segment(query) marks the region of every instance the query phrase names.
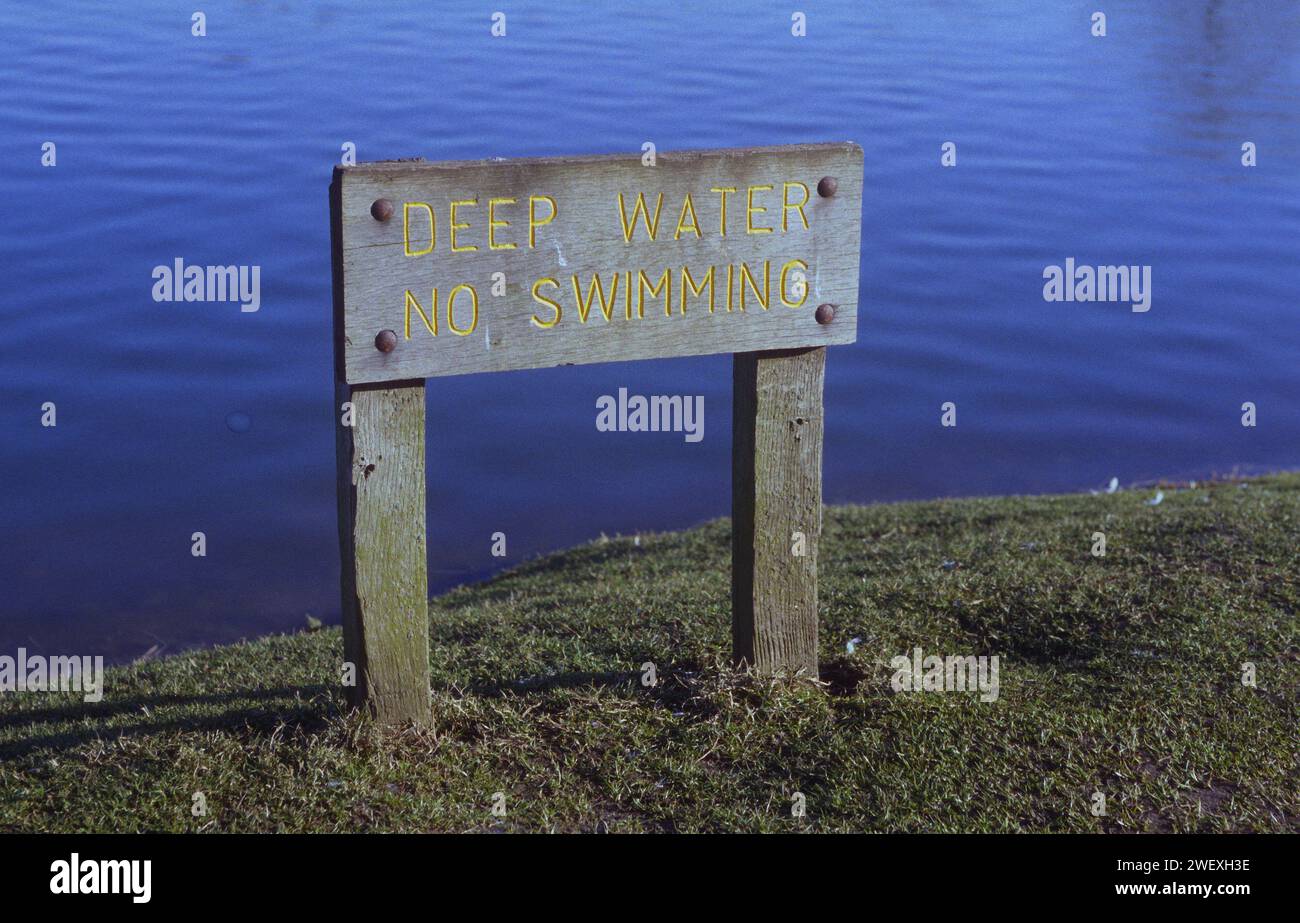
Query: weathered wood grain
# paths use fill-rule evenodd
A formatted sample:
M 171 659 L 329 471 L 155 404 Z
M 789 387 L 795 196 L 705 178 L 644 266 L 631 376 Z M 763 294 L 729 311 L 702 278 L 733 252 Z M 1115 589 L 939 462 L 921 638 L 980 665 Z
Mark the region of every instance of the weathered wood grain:
M 639 155 L 435 163 L 393 162 L 339 167 L 344 313 L 343 363 L 346 381 L 358 383 L 572 364 L 850 343 L 856 339 L 862 152 L 855 144 L 842 143 L 658 154 L 656 166 L 643 166 Z M 793 259 L 806 263 L 807 294 L 797 308 L 781 303 L 779 273 Z M 594 303 L 583 323 L 575 301 L 573 276 L 587 299 L 593 274 L 598 272 L 611 307 L 609 321 Z M 652 213 L 662 192 L 657 240 L 648 241 L 645 222 L 638 220 L 629 244 L 623 219 L 632 217 L 638 192 Z M 430 254 L 408 257 L 403 223 L 406 203 L 428 203 L 437 225 L 430 239 L 427 214 L 416 205 L 411 212 L 413 252 L 433 244 Z M 709 293 L 693 294 L 682 312 L 683 266 L 699 286 L 714 266 L 713 311 L 708 310 Z M 407 290 L 431 318 L 434 287 L 438 289 L 437 336 L 430 333 L 418 312 L 411 310 L 410 339 L 406 338 Z M 452 288 L 470 284 L 478 295 L 478 321 L 473 325 L 469 290 L 458 293 L 454 321 L 467 335 L 451 331 L 446 306 Z M 511 224 L 491 229 L 498 247 L 513 242 L 515 250 L 489 249 L 488 208 L 491 199 L 516 199 L 494 207 L 494 216 Z M 558 322 L 546 330 L 531 321 L 550 322 L 556 312 L 533 298 L 538 279 L 554 279 L 539 291 L 562 306 Z M 639 269 L 653 287 L 668 269 L 672 291 L 666 315 L 662 293 L 643 293 Z M 537 201 L 531 247 L 527 205 L 533 195 L 552 197 L 557 216 L 543 225 L 550 205 Z M 742 262 L 768 290 L 766 310 L 740 276 Z M 384 354 L 374 347 L 375 336 L 386 328 L 399 334 L 396 349 Z M 823 327 L 814 320 L 815 308 L 823 302 L 838 305 L 834 322 Z M 451 202 L 478 202 L 457 207 L 457 246 L 479 249 L 451 252 Z M 382 223 L 370 215 L 378 198 L 391 200 L 395 214 Z M 835 196 L 820 197 L 816 185 L 826 175 L 839 181 Z M 727 186 L 727 235 L 721 236 L 721 194 L 709 191 Z M 727 266 L 733 266 L 732 311 L 726 311 Z M 505 274 L 505 294 L 492 295 L 493 273 Z M 768 211 L 748 214 L 748 188 L 756 187 L 754 202 Z M 790 275 L 786 293 L 790 302 L 801 301 Z M 781 206 L 802 200 L 801 188 L 809 194 L 801 210 Z M 690 192 L 694 216 L 685 214 L 684 198 Z M 774 228 L 771 233 L 746 233 L 749 226 Z M 617 296 L 611 297 L 614 274 L 621 274 Z M 739 310 L 740 290 L 746 291 L 746 311 Z M 630 320 L 627 273 L 632 272 Z
M 335 386 L 334 416 L 336 429 L 337 501 L 341 565 L 342 613 L 345 661 L 354 665 L 356 684 L 346 689 L 352 706 L 367 709 L 380 723 L 425 722 L 429 719 L 428 613 L 427 598 L 424 381 L 402 382 L 384 386 L 349 386 L 343 377 L 342 272 L 338 229 L 338 182 L 331 186 L 332 240 L 334 258 Z
M 736 354 L 733 361 L 732 594 L 734 662 L 762 673 L 796 673 L 818 678 L 817 555 L 822 523 L 821 476 L 823 433 L 823 389 L 826 349 L 813 349 Z M 803 533 L 803 555 L 795 554 L 796 533 Z
M 339 426 L 340 533 L 343 552 L 343 615 L 345 660 L 356 665 L 357 685 L 349 692 L 353 705 L 367 707 L 382 723 L 423 722 L 429 718 L 428 608 L 426 547 L 425 429 L 424 382 L 391 387 L 367 386 L 340 390 L 340 397 L 351 402 L 356 421 L 352 427 Z

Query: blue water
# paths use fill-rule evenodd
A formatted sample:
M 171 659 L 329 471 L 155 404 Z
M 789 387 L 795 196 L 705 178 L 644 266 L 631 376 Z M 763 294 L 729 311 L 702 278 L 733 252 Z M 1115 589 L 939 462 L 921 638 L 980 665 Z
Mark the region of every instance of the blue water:
M 362 159 L 524 156 L 732 146 L 853 139 L 865 152 L 859 343 L 830 350 L 826 383 L 825 495 L 828 502 L 1055 491 L 1299 466 L 1300 5 L 1286 0 L 808 3 L 808 37 L 790 36 L 791 4 L 642 2 L 509 4 L 505 39 L 489 36 L 490 4 L 204 3 L 208 36 L 191 37 L 188 6 L 57 2 L 0 6 L 0 139 L 3 143 L 0 501 L 0 650 L 97 653 L 120 659 L 303 626 L 305 614 L 338 621 L 327 184 L 347 140 Z M 429 393 L 429 540 L 433 591 L 601 534 L 686 527 L 729 512 L 730 359 L 714 357 L 438 379 Z M 617 391 L 705 395 L 706 438 L 596 432 L 594 400 Z M 153 302 L 151 268 L 179 257 L 188 263 L 261 265 L 262 307 Z M 1152 265 L 1152 308 L 1043 301 L 1042 269 L 1070 257 L 1081 263 Z M 1088 16 L 1103 5 L 1108 36 L 1092 37 Z M 940 167 L 940 144 L 957 143 L 957 167 Z M 492 558 L 490 535 L 505 531 L 509 557 Z M 959 407 L 955 429 L 938 425 L 945 400 Z M 1258 405 L 1258 427 L 1240 425 L 1242 402 Z M 1242 142 L 1257 144 L 1258 167 L 1240 165 Z M 190 555 L 192 532 L 207 533 L 207 557 Z M 57 143 L 57 167 L 40 166 L 44 141 Z M 57 404 L 57 427 L 40 426 L 44 402 Z

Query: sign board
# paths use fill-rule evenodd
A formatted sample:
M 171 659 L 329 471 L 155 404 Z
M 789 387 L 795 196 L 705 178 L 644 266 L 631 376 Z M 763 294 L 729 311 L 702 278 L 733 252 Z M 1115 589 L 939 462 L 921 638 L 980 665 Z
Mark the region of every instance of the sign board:
M 445 375 L 729 352 L 733 355 L 732 576 L 733 660 L 756 671 L 817 677 L 817 552 L 820 534 L 825 347 L 856 340 L 863 151 L 852 143 L 661 153 L 650 166 L 638 155 L 435 163 L 396 161 L 336 168 L 331 196 L 338 491 L 345 668 L 350 700 L 388 724 L 429 718 L 424 379 Z
M 843 344 L 855 341 L 862 169 L 862 149 L 846 143 L 659 154 L 650 167 L 638 155 L 434 163 L 403 161 L 339 167 L 346 381 L 360 383 L 562 365 Z M 834 322 L 819 324 L 815 312 L 821 304 L 834 304 Z M 382 331 L 393 332 L 380 346 L 375 341 Z

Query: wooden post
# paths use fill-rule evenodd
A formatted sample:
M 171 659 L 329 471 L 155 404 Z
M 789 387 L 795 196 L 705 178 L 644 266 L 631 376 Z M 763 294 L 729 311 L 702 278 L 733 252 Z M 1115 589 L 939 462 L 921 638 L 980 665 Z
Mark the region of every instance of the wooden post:
M 345 662 L 353 665 L 355 684 L 347 689 L 351 705 L 365 708 L 382 724 L 429 721 L 428 597 L 427 588 L 425 449 L 425 386 L 423 380 L 349 386 L 343 374 L 344 336 L 340 235 L 339 183 L 336 178 L 331 190 L 334 259 L 335 409 L 339 536 L 342 566 L 341 581 Z
M 805 677 L 817 678 L 817 553 L 822 521 L 821 476 L 825 348 L 739 353 L 733 355 L 732 594 L 733 661 L 765 674 L 802 672 Z

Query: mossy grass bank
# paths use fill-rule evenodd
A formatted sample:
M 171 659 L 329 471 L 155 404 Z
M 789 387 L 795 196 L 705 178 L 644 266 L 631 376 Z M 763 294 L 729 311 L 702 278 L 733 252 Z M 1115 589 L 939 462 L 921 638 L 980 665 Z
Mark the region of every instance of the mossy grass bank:
M 1297 719 L 1300 715 L 1300 474 L 1164 488 L 1162 503 L 1150 505 L 1155 489 L 1096 495 L 994 498 L 827 508 L 820 560 L 822 685 L 754 679 L 729 671 L 729 524 L 723 520 L 678 533 L 607 539 L 526 563 L 486 583 L 454 591 L 431 601 L 431 726 L 382 732 L 342 710 L 340 632 L 335 628 L 189 653 L 109 671 L 103 702 L 62 694 L 0 695 L 0 829 L 12 831 L 552 831 L 1296 831 L 1300 826 Z M 890 661 L 919 647 L 927 654 L 999 656 L 997 701 L 970 692 L 895 692 Z M 1106 556 L 1093 555 L 1097 531 L 1106 534 Z M 655 664 L 656 685 L 642 684 L 645 663 Z M 1245 663 L 1254 665 L 1255 686 L 1242 684 Z M 806 815 L 792 816 L 796 793 L 802 793 Z

